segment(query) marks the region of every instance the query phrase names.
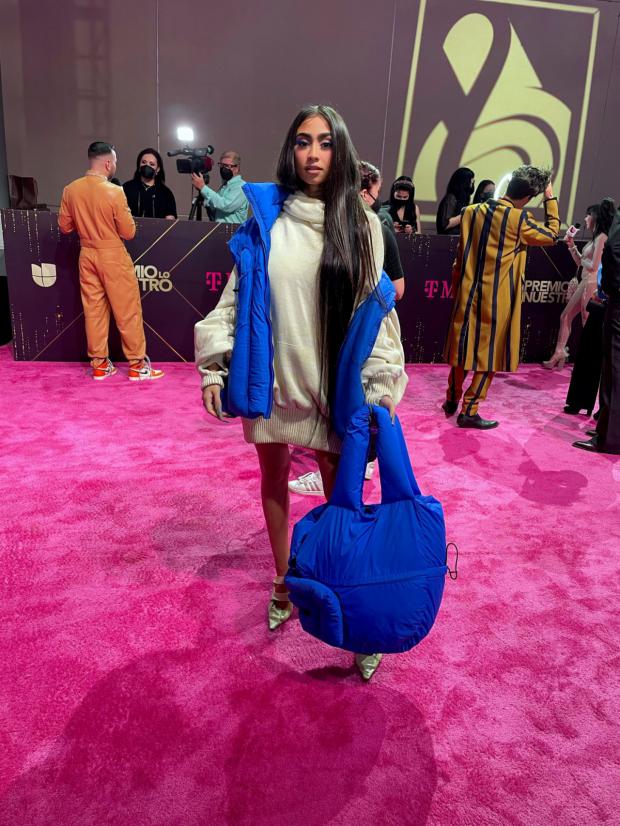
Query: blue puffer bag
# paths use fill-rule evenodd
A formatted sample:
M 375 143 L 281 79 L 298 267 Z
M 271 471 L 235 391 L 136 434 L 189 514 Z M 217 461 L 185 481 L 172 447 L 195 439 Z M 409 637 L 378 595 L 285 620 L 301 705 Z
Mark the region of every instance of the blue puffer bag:
M 388 411 L 380 406 L 364 406 L 353 415 L 346 433 L 334 491 L 328 503 L 314 509 L 295 526 L 286 581 L 293 603 L 298 607 L 302 626 L 307 632 L 331 645 L 362 654 L 404 652 L 419 643 L 430 631 L 441 603 L 447 566 L 444 516 L 440 503 L 432 496 L 422 496 L 415 480 L 399 420 L 392 424 Z M 377 424 L 377 450 L 382 492 L 382 503 L 365 506 L 361 498 L 370 437 L 371 417 Z

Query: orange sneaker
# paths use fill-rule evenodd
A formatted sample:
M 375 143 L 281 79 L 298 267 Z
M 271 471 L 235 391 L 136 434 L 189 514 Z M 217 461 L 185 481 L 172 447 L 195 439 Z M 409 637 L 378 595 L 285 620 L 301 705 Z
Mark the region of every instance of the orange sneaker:
M 117 371 L 112 362 L 107 358 L 103 359 L 99 359 L 97 364 L 91 362 L 92 368 L 92 377 L 94 380 L 101 381 L 116 373 Z
M 165 373 L 161 370 L 153 368 L 149 358 L 145 356 L 144 360 L 130 364 L 129 371 L 129 380 L 134 381 L 153 380 L 162 378 Z

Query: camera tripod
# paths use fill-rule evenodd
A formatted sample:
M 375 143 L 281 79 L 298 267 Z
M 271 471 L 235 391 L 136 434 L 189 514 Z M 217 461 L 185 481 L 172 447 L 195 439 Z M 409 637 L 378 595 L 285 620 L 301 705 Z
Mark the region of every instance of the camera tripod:
M 195 195 L 192 199 L 191 208 L 189 214 L 188 220 L 193 220 L 202 221 L 202 214 L 204 203 L 204 199 L 202 195 L 198 190 Z

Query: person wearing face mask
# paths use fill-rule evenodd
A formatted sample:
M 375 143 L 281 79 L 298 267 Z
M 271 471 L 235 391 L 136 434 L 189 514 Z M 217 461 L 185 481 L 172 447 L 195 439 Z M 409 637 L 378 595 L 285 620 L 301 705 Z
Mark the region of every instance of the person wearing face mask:
M 107 142 L 97 141 L 88 147 L 89 168 L 85 175 L 69 184 L 63 192 L 57 223 L 61 232 L 67 234 L 76 231 L 80 238 L 79 281 L 85 321 L 88 355 L 91 361 L 92 379 L 103 381 L 117 372 L 109 358 L 108 343 L 110 311 L 113 315 L 120 334 L 123 351 L 129 363 L 128 378 L 132 381 L 150 380 L 162 378 L 165 373 L 152 367 L 147 355 L 140 293 L 132 260 L 122 242 L 135 236 L 136 226 L 122 188 L 111 181 L 116 172 L 117 158 L 115 148 Z
M 123 186 L 131 212 L 134 217 L 146 217 L 173 220 L 177 218 L 176 202 L 173 193 L 165 184 L 165 175 L 162 158 L 159 152 L 152 148 L 145 148 L 138 154 L 135 171 L 132 179 L 125 182 Z
M 219 162 L 219 170 L 222 181 L 222 185 L 217 192 L 206 185 L 203 175 L 192 173 L 192 181 L 194 186 L 201 194 L 215 222 L 240 224 L 247 220 L 249 205 L 247 198 L 242 188 L 245 183 L 240 172 L 241 158 L 237 152 L 230 150 L 223 153 Z
M 360 161 L 359 165 L 361 181 L 360 195 L 362 199 L 378 216 L 381 222 L 384 244 L 384 254 L 383 269 L 392 282 L 396 292 L 396 299 L 400 300 L 404 295 L 405 287 L 404 273 L 394 232 L 396 231 L 390 215 L 383 210 L 379 196 L 382 185 L 381 173 L 377 167 L 365 161 Z
M 472 201 L 473 204 L 483 203 L 494 197 L 495 189 L 495 182 L 489 179 L 483 179 L 478 185 L 474 194 Z
M 448 184 L 446 193 L 438 205 L 436 220 L 436 229 L 438 234 L 459 235 L 462 213 L 463 209 L 470 204 L 470 200 L 475 188 L 474 173 L 470 168 L 459 168 L 452 175 Z
M 421 232 L 421 225 L 419 208 L 415 201 L 415 187 L 411 178 L 404 175 L 395 180 L 391 188 L 389 204 L 389 214 L 392 219 L 395 231 L 407 234 L 417 234 Z

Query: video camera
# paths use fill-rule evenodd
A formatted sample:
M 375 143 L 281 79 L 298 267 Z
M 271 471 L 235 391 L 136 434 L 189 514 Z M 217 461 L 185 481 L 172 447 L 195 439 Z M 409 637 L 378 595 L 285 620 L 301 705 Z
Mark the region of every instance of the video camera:
M 199 148 L 184 147 L 171 151 L 166 152 L 168 157 L 173 157 L 179 155 L 183 155 L 187 157 L 177 159 L 176 164 L 178 172 L 182 174 L 189 174 L 194 173 L 203 175 L 206 184 L 209 184 L 209 174 L 213 167 L 213 160 L 208 156 L 213 154 L 214 150 L 213 146 L 209 145 L 207 147 Z

